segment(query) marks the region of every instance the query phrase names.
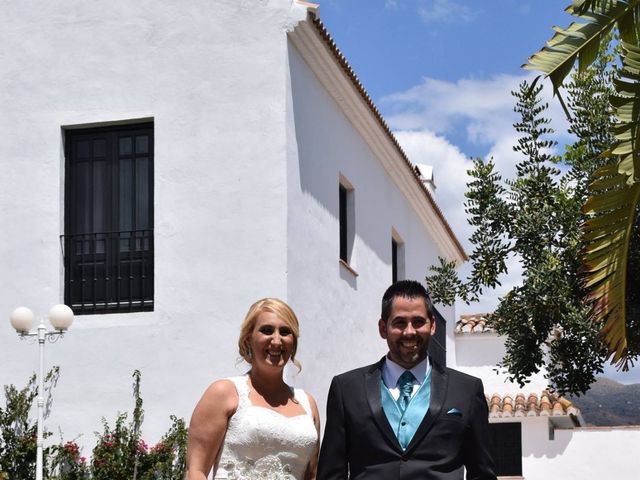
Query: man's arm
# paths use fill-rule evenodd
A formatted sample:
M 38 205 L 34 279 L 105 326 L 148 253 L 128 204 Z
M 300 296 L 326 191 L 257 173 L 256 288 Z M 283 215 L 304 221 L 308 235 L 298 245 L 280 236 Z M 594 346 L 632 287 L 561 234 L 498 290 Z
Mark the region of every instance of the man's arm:
M 475 390 L 470 418 L 470 428 L 468 432 L 464 447 L 464 462 L 467 472 L 466 480 L 496 480 L 495 467 L 491 452 L 491 448 L 488 421 L 488 409 L 483 387 L 481 380 L 477 379 L 474 390 Z
M 347 431 L 345 420 L 343 398 L 342 391 L 338 379 L 334 376 L 329 391 L 327 401 L 327 411 L 326 424 L 319 459 L 317 476 L 317 480 L 346 480 L 348 477 L 348 465 L 347 454 L 348 450 Z

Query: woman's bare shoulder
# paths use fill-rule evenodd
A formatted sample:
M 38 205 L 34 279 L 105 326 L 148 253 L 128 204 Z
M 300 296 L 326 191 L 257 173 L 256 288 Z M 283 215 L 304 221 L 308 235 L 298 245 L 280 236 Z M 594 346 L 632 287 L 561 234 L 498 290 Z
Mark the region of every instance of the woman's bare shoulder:
M 237 409 L 238 403 L 238 393 L 234 383 L 228 379 L 221 379 L 210 384 L 205 391 L 200 401 L 201 406 L 207 411 L 209 408 L 218 409 L 222 408 L 232 414 Z
M 314 416 L 318 416 L 318 411 L 317 404 L 314 397 L 311 394 L 307 392 L 306 393 L 308 397 L 310 406 L 314 415 Z

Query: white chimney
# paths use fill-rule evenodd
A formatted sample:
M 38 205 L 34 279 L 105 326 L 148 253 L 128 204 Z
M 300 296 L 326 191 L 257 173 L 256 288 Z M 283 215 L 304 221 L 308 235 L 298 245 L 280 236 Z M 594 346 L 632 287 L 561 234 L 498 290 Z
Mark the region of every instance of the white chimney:
M 432 165 L 420 164 L 415 164 L 414 168 L 420 179 L 427 188 L 432 195 L 435 195 L 436 186 L 434 178 L 433 169 Z

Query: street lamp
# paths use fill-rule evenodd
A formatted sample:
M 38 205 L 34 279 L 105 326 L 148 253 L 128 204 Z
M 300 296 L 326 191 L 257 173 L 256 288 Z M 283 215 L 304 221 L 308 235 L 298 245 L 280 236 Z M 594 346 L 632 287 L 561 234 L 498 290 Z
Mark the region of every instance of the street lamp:
M 30 331 L 34 318 L 33 312 L 29 309 L 25 307 L 18 307 L 10 314 L 10 322 L 21 338 L 29 337 L 33 337 L 37 338 L 39 346 L 39 366 L 37 403 L 38 411 L 37 436 L 36 480 L 43 480 L 43 449 L 44 439 L 43 434 L 44 400 L 44 351 L 45 339 L 52 343 L 62 337 L 73 321 L 73 312 L 68 306 L 60 304 L 52 307 L 49 312 L 48 317 L 54 329 L 55 330 L 48 330 L 42 317 L 36 330 Z

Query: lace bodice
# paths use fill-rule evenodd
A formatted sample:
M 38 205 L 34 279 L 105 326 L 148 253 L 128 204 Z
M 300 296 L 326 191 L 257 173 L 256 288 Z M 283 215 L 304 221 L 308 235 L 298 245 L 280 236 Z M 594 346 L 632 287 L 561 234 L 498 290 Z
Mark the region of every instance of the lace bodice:
M 230 418 L 223 446 L 213 479 L 254 480 L 262 479 L 273 480 L 302 480 L 308 463 L 318 439 L 317 431 L 314 425 L 308 398 L 302 389 L 294 389 L 295 398 L 307 413 L 292 417 L 287 417 L 269 408 L 251 405 L 249 398 L 248 376 L 244 376 L 228 378 L 235 384 L 238 393 L 239 401 L 235 414 Z

